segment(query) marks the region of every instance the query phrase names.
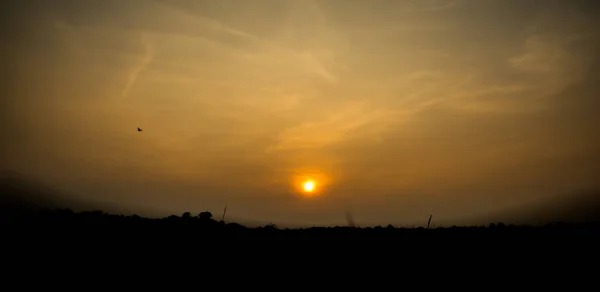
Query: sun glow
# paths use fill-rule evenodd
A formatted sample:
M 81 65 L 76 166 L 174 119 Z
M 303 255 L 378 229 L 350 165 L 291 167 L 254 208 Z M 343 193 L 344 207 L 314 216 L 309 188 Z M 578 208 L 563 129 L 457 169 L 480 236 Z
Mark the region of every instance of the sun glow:
M 306 198 L 319 197 L 328 194 L 328 189 L 331 185 L 332 180 L 330 174 L 327 174 L 322 171 L 308 168 L 292 169 L 293 174 L 290 178 L 290 186 L 293 194 Z
M 310 180 L 305 182 L 304 181 L 303 188 L 306 192 L 312 192 L 314 190 L 315 186 L 315 185 L 314 181 Z

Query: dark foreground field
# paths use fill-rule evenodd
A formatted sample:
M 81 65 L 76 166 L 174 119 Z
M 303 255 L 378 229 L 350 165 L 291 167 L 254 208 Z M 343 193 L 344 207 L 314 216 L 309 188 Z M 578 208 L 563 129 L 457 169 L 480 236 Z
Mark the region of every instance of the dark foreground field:
M 174 232 L 185 237 L 226 237 L 254 239 L 259 238 L 303 239 L 319 238 L 326 239 L 385 239 L 440 238 L 513 238 L 532 239 L 536 238 L 571 239 L 596 239 L 600 229 L 597 224 L 552 223 L 542 226 L 523 226 L 505 225 L 501 223 L 492 223 L 487 226 L 476 227 L 416 228 L 397 228 L 390 225 L 383 227 L 371 227 L 359 228 L 342 226 L 334 227 L 318 227 L 293 229 L 279 228 L 275 225 L 269 225 L 251 228 L 239 224 L 222 222 L 213 219 L 211 212 L 203 212 L 196 216 L 186 213 L 181 216 L 173 215 L 165 218 L 153 219 L 136 216 L 113 215 L 98 211 L 77 213 L 67 209 L 47 210 L 21 218 L 3 222 L 3 228 L 25 231 L 58 232 L 62 231 L 77 232 L 98 232 L 98 234 L 106 232 L 118 232 L 125 235 L 146 234 L 161 234 Z

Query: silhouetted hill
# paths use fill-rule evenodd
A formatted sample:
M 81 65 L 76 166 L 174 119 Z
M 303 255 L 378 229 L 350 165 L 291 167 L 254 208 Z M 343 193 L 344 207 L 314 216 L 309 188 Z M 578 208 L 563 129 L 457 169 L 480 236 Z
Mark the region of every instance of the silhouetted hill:
M 0 178 L 0 221 L 11 220 L 19 220 L 27 216 L 36 215 L 41 209 L 50 208 L 57 208 L 60 204 L 58 197 L 51 189 L 39 183 L 27 179 L 17 174 L 11 173 L 9 174 L 5 173 Z
M 78 199 L 46 184 L 21 174 L 14 172 L 0 172 L 0 222 L 13 221 L 19 222 L 28 217 L 39 215 L 40 211 L 45 209 L 54 210 L 60 208 L 70 208 L 80 210 L 93 209 L 93 206 L 99 207 L 98 203 L 91 204 Z
M 542 204 L 537 209 L 539 214 L 538 218 L 542 221 L 562 221 L 578 223 L 600 223 L 600 190 L 586 190 L 569 194 L 569 195 L 557 197 L 546 204 Z
M 494 220 L 505 222 L 520 222 L 533 225 L 542 224 L 545 222 L 566 222 L 582 224 L 596 224 L 600 223 L 600 190 L 596 190 L 592 189 L 555 196 L 534 201 L 509 210 L 489 215 Z

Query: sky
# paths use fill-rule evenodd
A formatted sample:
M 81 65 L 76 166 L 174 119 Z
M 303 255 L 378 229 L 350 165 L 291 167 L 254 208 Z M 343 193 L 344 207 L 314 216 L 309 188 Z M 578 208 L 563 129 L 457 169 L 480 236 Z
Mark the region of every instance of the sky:
M 578 193 L 600 191 L 600 37 L 599 2 L 592 0 L 344 0 L 55 0 L 3 0 L 0 94 L 1 168 L 56 187 L 71 198 L 110 205 L 112 211 L 159 215 L 210 210 L 218 218 L 226 204 L 228 221 L 290 225 L 345 225 L 348 211 L 358 224 L 423 224 L 431 214 L 436 225 L 492 221 L 495 214 L 556 199 L 575 200 Z M 315 190 L 307 195 L 300 186 L 307 178 L 315 181 Z

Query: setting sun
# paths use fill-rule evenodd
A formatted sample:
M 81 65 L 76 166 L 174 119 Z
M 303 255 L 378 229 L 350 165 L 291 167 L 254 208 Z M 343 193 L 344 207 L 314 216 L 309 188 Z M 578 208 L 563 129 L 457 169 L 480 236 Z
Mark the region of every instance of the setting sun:
M 301 197 L 309 197 L 322 196 L 327 194 L 328 185 L 329 187 L 332 181 L 330 175 L 321 170 L 316 167 L 299 167 L 292 170 L 293 174 L 290 178 L 290 185 L 291 189 L 295 195 L 299 195 Z
M 312 192 L 314 190 L 315 184 L 313 181 L 306 181 L 303 186 L 304 190 L 307 192 Z

